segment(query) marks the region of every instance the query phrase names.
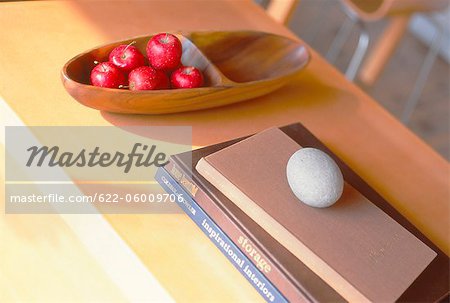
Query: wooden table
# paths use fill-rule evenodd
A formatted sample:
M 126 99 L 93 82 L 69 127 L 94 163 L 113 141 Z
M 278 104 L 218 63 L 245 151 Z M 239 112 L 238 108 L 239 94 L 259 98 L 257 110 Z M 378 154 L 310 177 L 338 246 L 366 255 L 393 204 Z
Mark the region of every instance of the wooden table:
M 159 116 L 138 116 L 103 113 L 80 105 L 66 93 L 60 81 L 60 69 L 69 58 L 96 45 L 132 36 L 168 30 L 215 30 L 251 29 L 271 32 L 294 37 L 290 31 L 270 19 L 261 8 L 250 1 L 125 1 L 106 3 L 101 1 L 76 3 L 53 1 L 0 3 L 0 94 L 9 109 L 27 125 L 110 125 L 133 124 L 156 125 L 193 125 L 193 145 L 206 145 L 259 131 L 272 126 L 279 126 L 299 121 L 308 128 L 445 252 L 449 253 L 448 225 L 449 219 L 449 164 L 357 87 L 312 50 L 312 59 L 306 70 L 289 85 L 267 96 L 226 107 L 197 112 Z M 106 219 L 173 299 L 181 301 L 258 301 L 260 297 L 186 216 L 179 215 L 105 215 Z M 28 241 L 27 234 L 17 231 L 33 229 L 33 225 L 25 224 L 23 216 L 3 216 L 0 222 L 11 228 L 13 238 L 24 242 L 26 246 L 3 247 L 6 237 L 1 233 L 0 265 L 13 259 L 18 264 L 25 264 L 11 256 L 25 250 L 32 250 L 41 244 L 58 250 L 58 243 L 42 241 Z M 68 298 L 76 295 L 77 291 L 90 285 L 82 282 L 83 275 L 96 275 L 101 286 L 90 291 L 100 297 L 105 293 L 115 293 L 114 285 L 95 270 L 81 267 L 78 274 L 80 281 L 65 279 L 66 294 Z M 24 295 L 24 286 L 12 283 L 9 278 L 13 271 L 7 271 L 5 276 L 0 274 L 0 292 L 9 289 L 9 299 L 45 299 L 45 292 L 37 291 Z M 19 277 L 31 286 L 34 278 L 39 277 L 44 285 L 51 282 L 50 274 L 27 274 L 25 270 Z M 49 229 L 65 225 L 53 216 L 29 215 L 27 219 L 37 221 L 52 220 Z M 71 259 L 81 261 L 90 258 L 85 253 L 74 251 Z M 71 239 L 71 231 L 61 232 L 61 237 Z M 41 259 L 54 265 L 54 261 Z M 105 253 L 114 247 L 105 248 Z M 59 250 L 63 255 L 68 250 Z

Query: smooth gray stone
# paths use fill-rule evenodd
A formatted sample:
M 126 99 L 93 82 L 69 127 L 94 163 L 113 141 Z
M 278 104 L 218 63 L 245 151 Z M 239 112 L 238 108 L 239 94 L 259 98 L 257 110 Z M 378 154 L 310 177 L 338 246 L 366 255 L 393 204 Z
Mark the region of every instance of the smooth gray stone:
M 323 208 L 331 206 L 341 197 L 343 190 L 344 182 L 342 173 L 333 159 L 325 153 L 318 149 L 312 148 L 302 148 L 293 154 L 289 160 L 287 166 L 287 176 L 288 182 L 295 196 L 302 202 L 313 207 Z

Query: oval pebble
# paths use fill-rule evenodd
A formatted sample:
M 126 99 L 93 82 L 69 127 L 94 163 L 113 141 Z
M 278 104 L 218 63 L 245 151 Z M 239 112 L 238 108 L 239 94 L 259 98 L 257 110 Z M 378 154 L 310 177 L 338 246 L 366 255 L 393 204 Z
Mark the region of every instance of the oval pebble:
M 341 196 L 343 191 L 344 182 L 342 174 L 338 166 L 332 158 L 321 150 L 314 148 L 302 148 L 293 154 L 290 158 L 287 165 L 287 177 L 289 185 L 296 197 L 302 202 L 310 206 L 321 208 L 332 206 Z

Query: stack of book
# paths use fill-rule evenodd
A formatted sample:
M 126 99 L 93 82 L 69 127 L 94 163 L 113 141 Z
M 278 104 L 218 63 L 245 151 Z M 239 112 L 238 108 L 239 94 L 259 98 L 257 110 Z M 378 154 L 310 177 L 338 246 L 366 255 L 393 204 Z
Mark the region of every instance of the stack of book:
M 374 302 L 413 301 L 432 302 L 447 299 L 449 292 L 449 258 L 430 241 L 306 129 L 300 124 L 294 124 L 278 129 L 272 129 L 248 138 L 242 138 L 173 156 L 169 164 L 157 171 L 156 179 L 167 192 L 178 196 L 177 203 L 262 296 L 267 302 L 337 302 L 341 301 Z M 343 173 L 346 184 L 344 194 L 337 204 L 325 210 L 312 208 L 299 202 L 291 192 L 284 178 L 285 164 L 291 153 L 301 147 L 312 147 L 320 149 L 333 157 Z

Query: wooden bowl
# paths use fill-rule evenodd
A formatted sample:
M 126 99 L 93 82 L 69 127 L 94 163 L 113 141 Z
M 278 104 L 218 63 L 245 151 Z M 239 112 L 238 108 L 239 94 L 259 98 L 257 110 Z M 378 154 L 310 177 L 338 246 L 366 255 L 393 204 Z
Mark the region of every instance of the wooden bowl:
M 62 71 L 62 80 L 65 88 L 73 98 L 82 104 L 100 110 L 117 113 L 138 114 L 162 114 L 197 110 L 221 106 L 261 96 L 280 88 L 306 66 L 309 60 L 309 54 L 306 48 L 302 43 L 274 34 L 250 31 L 236 31 L 232 32 L 194 32 L 186 34 L 176 34 L 181 41 L 183 47 L 182 64 L 194 66 L 202 70 L 205 80 L 205 86 L 200 88 L 186 89 L 131 91 L 127 89 L 114 89 L 97 87 L 90 85 L 90 72 L 94 66 L 94 61 L 108 61 L 109 52 L 120 44 L 127 44 L 136 40 L 135 46 L 145 54 L 146 45 L 151 36 L 142 36 L 101 46 L 83 53 L 73 58 L 66 63 Z

